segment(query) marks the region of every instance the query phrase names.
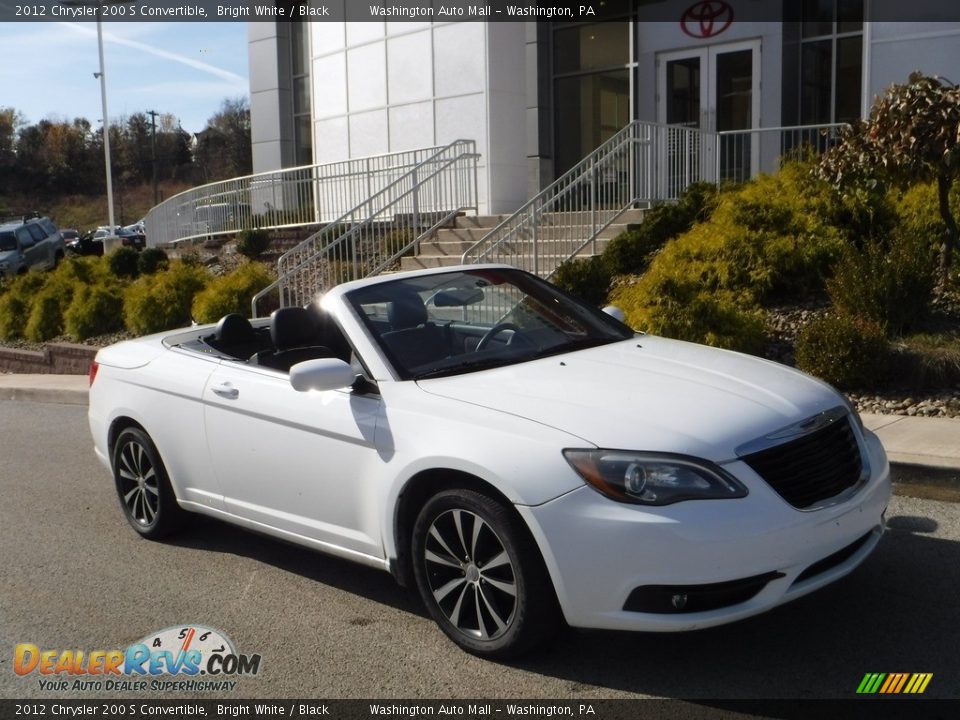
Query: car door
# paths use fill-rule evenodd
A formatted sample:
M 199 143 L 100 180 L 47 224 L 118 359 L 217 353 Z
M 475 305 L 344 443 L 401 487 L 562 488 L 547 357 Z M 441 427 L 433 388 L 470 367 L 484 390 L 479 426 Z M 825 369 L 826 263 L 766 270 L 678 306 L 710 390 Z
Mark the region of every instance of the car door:
M 285 373 L 242 363 L 224 362 L 211 376 L 204 391 L 206 430 L 209 450 L 223 490 L 226 511 L 248 520 L 352 552 L 380 558 L 383 553 L 376 499 L 380 493 L 378 480 L 383 462 L 374 444 L 375 429 L 380 406 L 380 395 L 356 393 L 350 390 L 295 392 Z
M 27 226 L 21 226 L 14 231 L 20 244 L 25 266 L 30 269 L 35 269 L 38 265 L 42 265 L 44 261 L 43 255 L 44 251 L 42 245 L 38 244 L 30 232 Z

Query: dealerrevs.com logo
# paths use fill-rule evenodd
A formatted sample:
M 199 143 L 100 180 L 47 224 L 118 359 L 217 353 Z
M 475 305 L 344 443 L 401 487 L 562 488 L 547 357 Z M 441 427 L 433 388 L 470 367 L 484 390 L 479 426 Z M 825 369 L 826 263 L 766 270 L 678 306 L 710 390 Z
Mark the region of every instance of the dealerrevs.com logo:
M 237 684 L 236 677 L 258 675 L 262 656 L 258 654 L 237 654 L 232 642 L 219 630 L 198 625 L 172 626 L 148 635 L 124 649 L 100 650 L 60 649 L 42 649 L 34 643 L 21 643 L 15 646 L 13 667 L 16 674 L 23 677 L 38 676 L 39 689 L 53 691 L 186 691 L 233 691 Z

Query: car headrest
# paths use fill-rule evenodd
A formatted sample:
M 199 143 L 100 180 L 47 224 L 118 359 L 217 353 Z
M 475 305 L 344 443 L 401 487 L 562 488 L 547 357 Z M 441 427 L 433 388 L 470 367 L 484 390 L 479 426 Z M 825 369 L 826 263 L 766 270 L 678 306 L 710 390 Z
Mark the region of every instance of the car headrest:
M 253 328 L 249 321 L 242 316 L 236 313 L 226 314 L 217 324 L 214 333 L 216 341 L 227 344 L 251 341 L 255 336 Z
M 429 320 L 427 310 L 419 296 L 412 292 L 398 297 L 391 302 L 388 311 L 388 319 L 393 330 L 399 330 L 411 328 L 424 324 Z
M 279 308 L 271 314 L 270 333 L 274 347 L 277 352 L 295 348 L 306 347 L 317 344 L 317 329 L 315 317 L 304 308 L 300 307 Z

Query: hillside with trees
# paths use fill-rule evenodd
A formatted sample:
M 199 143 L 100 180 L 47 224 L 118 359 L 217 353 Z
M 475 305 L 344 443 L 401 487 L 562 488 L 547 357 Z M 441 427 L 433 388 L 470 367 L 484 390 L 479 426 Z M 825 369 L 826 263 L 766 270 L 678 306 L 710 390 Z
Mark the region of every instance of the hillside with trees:
M 152 187 L 155 171 L 160 199 L 192 186 L 251 173 L 250 107 L 246 98 L 225 99 L 204 130 L 192 135 L 181 128 L 172 113 L 157 113 L 154 127 L 149 113 L 137 113 L 115 121 L 109 126 L 115 204 L 118 223 L 130 223 L 140 218 L 153 203 Z M 31 124 L 16 108 L 0 106 L 0 217 L 36 210 L 51 214 L 60 226 L 84 226 L 106 223 L 105 177 L 102 126 L 84 118 L 47 118 Z

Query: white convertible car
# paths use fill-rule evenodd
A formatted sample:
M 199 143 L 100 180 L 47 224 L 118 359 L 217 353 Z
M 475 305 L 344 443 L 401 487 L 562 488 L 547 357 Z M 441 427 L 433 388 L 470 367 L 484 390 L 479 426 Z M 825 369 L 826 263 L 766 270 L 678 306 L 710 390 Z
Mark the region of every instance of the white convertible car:
M 755 615 L 835 581 L 862 563 L 880 540 L 891 490 L 886 452 L 841 395 L 808 375 L 754 357 L 641 334 L 521 270 L 485 265 L 395 274 L 339 285 L 306 308 L 283 308 L 262 321 L 229 314 L 218 323 L 124 342 L 99 351 L 91 372 L 89 420 L 97 455 L 112 473 L 125 517 L 142 536 L 159 539 L 179 527 L 187 512 L 204 514 L 390 572 L 403 584 L 414 585 L 445 634 L 470 652 L 497 658 L 527 650 L 551 633 L 561 619 L 576 627 L 673 632 L 711 626 Z

